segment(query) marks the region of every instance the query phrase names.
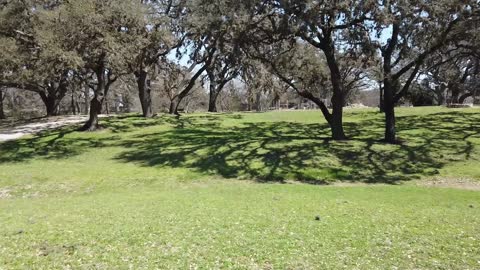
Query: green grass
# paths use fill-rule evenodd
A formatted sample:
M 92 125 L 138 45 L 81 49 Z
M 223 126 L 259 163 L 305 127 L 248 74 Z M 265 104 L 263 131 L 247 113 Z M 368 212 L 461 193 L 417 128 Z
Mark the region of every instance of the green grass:
M 319 112 L 278 112 L 255 114 L 190 115 L 178 119 L 167 116 L 146 120 L 133 116 L 105 120 L 105 130 L 95 133 L 79 133 L 70 128 L 47 132 L 17 141 L 0 144 L 0 269 L 145 269 L 212 268 L 235 269 L 480 269 L 480 192 L 422 187 L 417 184 L 434 178 L 480 180 L 480 109 L 449 110 L 440 108 L 399 109 L 398 124 L 402 145 L 385 145 L 378 140 L 382 137 L 382 115 L 372 110 L 353 110 L 346 113 L 346 129 L 352 140 L 345 142 L 334 142 L 328 139 L 329 132 Z M 322 186 L 333 182 L 360 183 L 353 186 Z

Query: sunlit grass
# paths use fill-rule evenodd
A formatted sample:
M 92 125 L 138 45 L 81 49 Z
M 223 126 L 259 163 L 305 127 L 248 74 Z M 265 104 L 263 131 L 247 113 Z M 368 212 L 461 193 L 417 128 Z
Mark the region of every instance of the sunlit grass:
M 480 267 L 480 194 L 474 191 L 418 187 L 411 184 L 436 178 L 462 178 L 477 182 L 480 178 L 480 109 L 449 110 L 439 108 L 399 109 L 399 135 L 404 144 L 390 145 L 382 144 L 382 115 L 373 110 L 352 110 L 346 112 L 346 130 L 352 140 L 345 142 L 332 142 L 320 112 L 280 112 L 237 114 L 191 115 L 180 118 L 165 116 L 147 120 L 132 116 L 104 121 L 105 130 L 95 133 L 78 133 L 72 128 L 49 132 L 14 142 L 0 144 L 0 269 L 144 269 L 213 268 L 254 269 L 393 269 L 476 269 Z M 345 187 L 315 185 L 337 183 L 376 183 L 380 185 Z

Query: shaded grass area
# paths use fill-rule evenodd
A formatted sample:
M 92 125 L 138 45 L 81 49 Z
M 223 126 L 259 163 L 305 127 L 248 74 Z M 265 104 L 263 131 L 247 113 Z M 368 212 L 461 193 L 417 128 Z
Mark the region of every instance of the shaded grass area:
M 326 123 L 313 123 L 322 120 L 318 112 L 281 112 L 261 114 L 235 114 L 195 115 L 178 118 L 163 116 L 156 119 L 146 120 L 133 116 L 106 120 L 104 132 L 92 134 L 75 133 L 73 128 L 46 132 L 32 138 L 0 144 L 0 166 L 13 166 L 27 162 L 34 164 L 54 160 L 62 160 L 67 163 L 79 156 L 96 157 L 100 160 L 107 160 L 116 166 L 123 164 L 132 164 L 145 169 L 146 174 L 161 174 L 166 169 L 184 170 L 202 177 L 206 175 L 231 179 L 246 179 L 264 182 L 281 182 L 292 180 L 315 184 L 324 184 L 337 181 L 395 184 L 399 182 L 448 174 L 460 175 L 474 179 L 480 179 L 480 169 L 471 165 L 479 162 L 480 128 L 480 110 L 455 110 L 451 111 L 428 108 L 401 110 L 398 119 L 399 134 L 403 143 L 399 145 L 390 145 L 380 142 L 383 130 L 382 115 L 368 110 L 351 111 L 347 113 L 345 126 L 351 140 L 344 142 L 329 141 L 329 131 Z
M 480 264 L 480 192 L 460 190 L 425 188 L 406 185 L 392 185 L 411 180 L 435 177 L 464 177 L 480 180 L 479 152 L 480 110 L 449 110 L 434 108 L 400 109 L 399 124 L 402 145 L 387 145 L 378 141 L 383 131 L 381 114 L 368 110 L 348 111 L 346 127 L 352 139 L 343 143 L 328 140 L 328 130 L 319 112 L 281 112 L 258 114 L 223 114 L 186 116 L 179 119 L 165 116 L 150 120 L 129 116 L 103 121 L 105 129 L 96 133 L 77 133 L 73 127 L 47 132 L 17 141 L 0 144 L 0 269 L 306 269 L 478 269 Z M 332 181 L 379 183 L 352 187 L 318 186 Z

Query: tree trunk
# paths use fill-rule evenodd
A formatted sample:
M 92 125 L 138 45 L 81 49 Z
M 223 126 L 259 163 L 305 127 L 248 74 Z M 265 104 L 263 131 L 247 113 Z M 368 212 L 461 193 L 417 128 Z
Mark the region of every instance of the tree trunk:
M 380 94 L 379 107 L 381 113 L 384 113 L 385 112 L 384 105 L 384 90 L 382 86 L 381 82 L 379 82 L 379 90 Z
M 99 129 L 99 114 L 101 113 L 102 109 L 103 102 L 105 98 L 106 94 L 106 74 L 105 61 L 106 60 L 102 59 L 99 66 L 96 71 L 97 83 L 97 87 L 95 90 L 94 96 L 90 104 L 90 112 L 89 119 L 84 125 L 81 129 L 81 131 L 95 131 Z
M 39 94 L 45 106 L 47 114 L 47 117 L 56 116 L 58 115 L 58 105 L 57 98 L 53 95 L 49 95 L 44 92 L 39 92 Z
M 83 131 L 96 131 L 99 127 L 98 122 L 98 116 L 100 113 L 102 106 L 102 99 L 99 95 L 95 95 L 90 104 L 90 112 L 89 119 L 81 129 Z
M 171 100 L 170 103 L 169 110 L 169 114 L 174 114 L 175 112 L 176 107 L 176 103 L 175 100 Z
M 110 107 L 109 102 L 107 97 L 106 95 L 104 99 L 105 109 L 105 113 L 108 115 L 110 115 Z
M 332 112 L 330 124 L 332 136 L 332 139 L 337 140 L 345 140 L 346 138 L 343 126 L 343 108 L 344 100 L 342 95 L 340 95 L 334 94 L 332 98 Z
M 89 97 L 90 93 L 90 89 L 88 85 L 85 85 L 84 94 L 84 114 L 87 115 L 89 114 L 89 101 L 90 103 Z
M 460 93 L 461 92 L 459 88 L 457 86 L 453 86 L 451 91 L 451 95 L 450 104 L 457 104 L 459 103 Z
M 148 78 L 148 72 L 144 70 L 140 70 L 142 71 L 137 71 L 135 74 L 137 82 L 137 85 L 139 93 L 139 97 L 142 109 L 143 117 L 149 118 L 153 117 L 152 101 L 151 94 L 151 87 L 150 82 Z
M 262 111 L 261 100 L 261 92 L 257 92 L 255 99 L 255 108 L 256 112 L 260 112 Z
M 209 104 L 208 112 L 212 112 L 214 113 L 218 112 L 217 105 L 218 94 L 214 93 L 210 93 Z
M 81 111 L 80 106 L 78 100 L 75 102 L 75 105 L 77 114 L 81 114 Z
M 471 97 L 472 96 L 474 95 L 471 93 L 465 93 L 467 94 L 462 94 L 464 95 L 460 96 L 459 101 L 458 99 L 459 104 L 464 104 L 467 98 Z
M 385 124 L 385 134 L 384 141 L 392 144 L 396 143 L 396 128 L 395 109 L 394 94 L 394 90 L 392 84 L 389 79 L 385 79 L 384 86 L 384 102 Z
M 77 114 L 75 101 L 74 97 L 74 93 L 72 91 L 71 100 L 71 109 L 72 115 L 76 115 Z
M 344 90 L 342 83 L 342 78 L 340 70 L 336 61 L 333 46 L 327 48 L 325 48 L 324 51 L 330 71 L 331 75 L 331 80 L 333 91 L 333 95 L 331 100 L 332 104 L 332 116 L 330 125 L 332 133 L 332 140 L 344 140 L 347 138 L 344 131 L 343 124 L 343 109 L 345 101 L 345 97 Z
M 3 99 L 4 100 L 3 90 L 0 89 L 0 119 L 6 119 L 6 117 L 4 111 Z
M 217 101 L 220 94 L 224 88 L 226 83 L 226 81 L 217 85 L 216 83 L 212 84 L 211 82 L 210 86 L 210 90 L 209 105 L 209 112 L 218 112 L 217 105 Z
M 385 129 L 385 142 L 387 142 L 392 144 L 396 143 L 396 122 L 394 106 L 393 104 L 386 104 L 385 109 L 385 124 L 386 122 Z
M 438 106 L 442 106 L 445 105 L 445 86 L 441 85 L 436 87 L 434 93 L 436 97 L 437 104 Z

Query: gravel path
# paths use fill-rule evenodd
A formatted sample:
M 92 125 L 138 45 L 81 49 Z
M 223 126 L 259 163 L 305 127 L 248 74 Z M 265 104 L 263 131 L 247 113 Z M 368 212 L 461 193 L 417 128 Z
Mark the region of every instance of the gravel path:
M 33 122 L 27 123 L 28 122 L 13 124 L 15 125 L 8 125 L 8 122 L 2 122 L 0 125 L 0 142 L 4 141 L 15 140 L 20 138 L 26 135 L 35 134 L 47 130 L 55 129 L 66 126 L 71 125 L 78 124 L 84 122 L 88 119 L 86 116 L 62 116 L 58 117 L 55 117 L 38 119 Z

